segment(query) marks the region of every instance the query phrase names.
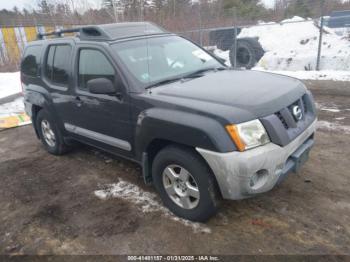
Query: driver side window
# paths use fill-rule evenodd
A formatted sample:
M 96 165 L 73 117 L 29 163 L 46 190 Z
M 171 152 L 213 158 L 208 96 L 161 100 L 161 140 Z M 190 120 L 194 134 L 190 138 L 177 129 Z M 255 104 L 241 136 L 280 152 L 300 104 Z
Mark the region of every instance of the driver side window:
M 97 50 L 93 49 L 81 49 L 79 53 L 78 77 L 78 84 L 79 88 L 86 90 L 86 85 L 88 81 L 93 79 L 100 78 L 106 78 L 110 80 L 114 83 L 115 81 L 115 72 L 113 67 L 106 57 L 103 53 Z

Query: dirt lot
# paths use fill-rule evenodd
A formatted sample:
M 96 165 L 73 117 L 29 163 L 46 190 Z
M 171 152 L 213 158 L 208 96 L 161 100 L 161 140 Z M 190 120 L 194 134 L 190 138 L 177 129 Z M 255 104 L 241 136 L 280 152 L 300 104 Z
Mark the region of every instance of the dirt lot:
M 350 254 L 350 97 L 334 87 L 339 84 L 330 82 L 307 82 L 314 92 L 319 108 L 320 128 L 316 138 L 316 146 L 311 154 L 311 158 L 299 174 L 291 174 L 284 183 L 270 192 L 253 199 L 238 201 L 225 201 L 219 214 L 204 225 L 176 219 L 163 208 L 152 187 L 143 186 L 140 168 L 131 162 L 113 157 L 89 147 L 82 147 L 63 157 L 55 157 L 45 152 L 36 138 L 31 126 L 23 127 L 0 132 L 0 254 L 181 254 Z M 114 194 L 108 184 L 116 183 Z M 95 195 L 95 190 L 100 190 L 99 197 Z

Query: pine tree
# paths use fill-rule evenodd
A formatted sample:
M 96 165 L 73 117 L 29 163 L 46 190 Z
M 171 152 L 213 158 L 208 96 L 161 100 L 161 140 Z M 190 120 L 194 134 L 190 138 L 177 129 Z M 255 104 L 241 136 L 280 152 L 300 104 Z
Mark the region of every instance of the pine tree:
M 286 16 L 289 17 L 296 16 L 300 16 L 304 18 L 310 17 L 312 15 L 310 10 L 308 2 L 304 0 L 296 0 L 292 2 L 291 2 L 288 7 L 286 11 Z

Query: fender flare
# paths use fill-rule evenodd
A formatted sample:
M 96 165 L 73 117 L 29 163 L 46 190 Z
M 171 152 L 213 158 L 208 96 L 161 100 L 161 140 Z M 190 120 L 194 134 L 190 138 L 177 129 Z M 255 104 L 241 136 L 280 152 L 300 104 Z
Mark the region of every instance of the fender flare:
M 142 174 L 146 184 L 152 183 L 152 178 L 151 171 L 153 158 L 156 154 L 151 149 L 154 142 L 161 140 L 170 143 L 174 143 L 195 148 L 201 148 L 218 152 L 228 152 L 237 150 L 235 145 L 225 130 L 224 126 L 215 119 L 197 114 L 174 110 L 167 109 L 151 108 L 139 114 L 137 122 L 135 137 L 135 147 L 136 157 L 142 165 Z
M 27 89 L 24 94 L 24 100 L 26 113 L 31 117 L 33 126 L 37 135 L 38 135 L 35 123 L 35 119 L 37 112 L 33 111 L 35 107 L 39 107 L 43 109 L 47 109 L 47 110 L 56 120 L 57 118 L 58 120 L 56 111 L 52 103 L 50 94 L 49 94 L 47 90 L 41 87 L 35 85 L 35 89 Z M 63 127 L 62 123 L 58 122 L 57 124 L 61 127 Z
M 166 140 L 172 142 L 192 147 L 198 147 L 209 150 L 219 152 L 226 152 L 235 151 L 236 147 L 227 133 L 223 125 L 216 119 L 201 115 L 175 110 L 169 109 L 151 108 L 141 113 L 138 117 L 135 136 L 135 151 L 138 159 L 142 159 L 142 153 L 147 151 L 148 146 L 156 139 Z

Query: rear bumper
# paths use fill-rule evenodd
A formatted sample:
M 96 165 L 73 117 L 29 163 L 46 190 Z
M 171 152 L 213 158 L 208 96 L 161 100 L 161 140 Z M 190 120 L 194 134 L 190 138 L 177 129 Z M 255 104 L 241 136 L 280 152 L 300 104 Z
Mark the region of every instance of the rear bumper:
M 284 179 L 288 173 L 297 171 L 307 159 L 309 152 L 314 144 L 313 135 L 316 129 L 316 121 L 314 121 L 306 130 L 290 143 L 283 147 L 270 143 L 260 147 L 243 152 L 239 152 L 219 153 L 197 148 L 196 149 L 208 163 L 215 175 L 221 191 L 223 198 L 228 199 L 244 199 L 270 190 Z

